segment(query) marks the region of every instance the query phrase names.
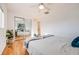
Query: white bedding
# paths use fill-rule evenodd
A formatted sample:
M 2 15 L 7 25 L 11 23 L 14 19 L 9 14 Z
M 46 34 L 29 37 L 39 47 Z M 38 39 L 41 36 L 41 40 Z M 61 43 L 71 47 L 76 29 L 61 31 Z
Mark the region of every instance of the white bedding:
M 71 45 L 71 43 L 69 39 L 64 38 L 56 36 L 54 36 L 47 38 L 38 40 L 32 41 L 29 43 L 29 47 L 28 50 L 29 54 L 36 55 L 58 55 L 69 54 L 67 55 L 72 54 L 72 55 L 75 54 L 79 54 L 79 48 L 75 48 L 71 47 L 70 43 Z

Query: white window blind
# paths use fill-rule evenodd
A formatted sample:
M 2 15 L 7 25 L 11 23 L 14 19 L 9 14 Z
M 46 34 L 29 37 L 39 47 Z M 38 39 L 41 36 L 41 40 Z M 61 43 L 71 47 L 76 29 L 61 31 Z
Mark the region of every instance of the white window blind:
M 0 28 L 4 28 L 4 14 L 1 8 L 0 9 Z

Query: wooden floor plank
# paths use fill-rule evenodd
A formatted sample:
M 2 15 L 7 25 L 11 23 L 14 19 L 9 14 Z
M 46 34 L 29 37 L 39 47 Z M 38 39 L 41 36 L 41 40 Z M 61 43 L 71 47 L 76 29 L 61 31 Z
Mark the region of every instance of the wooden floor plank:
M 17 38 L 12 44 L 6 45 L 6 46 L 2 54 L 3 55 L 29 55 L 29 54 L 26 48 L 24 48 L 24 40 L 19 38 Z

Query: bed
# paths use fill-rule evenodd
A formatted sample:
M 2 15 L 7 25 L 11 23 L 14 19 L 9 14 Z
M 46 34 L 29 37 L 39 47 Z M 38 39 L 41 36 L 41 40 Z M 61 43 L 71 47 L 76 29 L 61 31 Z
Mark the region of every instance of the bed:
M 32 40 L 34 39 L 27 41 L 25 41 L 29 43 L 25 45 L 28 47 L 26 47 L 30 55 L 78 55 L 79 53 L 79 48 L 75 48 L 71 46 L 71 40 L 67 38 L 56 36 L 52 36 L 44 38 L 43 38 Z

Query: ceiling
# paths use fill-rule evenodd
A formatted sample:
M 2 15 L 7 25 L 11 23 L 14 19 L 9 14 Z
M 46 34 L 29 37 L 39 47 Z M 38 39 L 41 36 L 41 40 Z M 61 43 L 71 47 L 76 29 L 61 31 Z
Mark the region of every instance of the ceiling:
M 30 17 L 36 17 L 37 16 L 46 18 L 47 17 L 51 18 L 55 16 L 57 17 L 55 18 L 57 18 L 61 15 L 59 14 L 67 14 L 65 13 L 69 12 L 70 9 L 70 12 L 74 10 L 74 9 L 77 10 L 79 9 L 78 6 L 79 8 L 79 4 L 77 3 L 71 3 L 73 4 L 67 3 L 45 3 L 45 6 L 49 8 L 50 13 L 47 15 L 46 15 L 43 13 L 39 12 L 39 8 L 38 7 L 39 3 L 8 3 L 6 4 L 7 6 L 7 11 L 9 14 L 13 13 L 11 14 L 15 13 L 16 15 L 18 14 L 18 16 L 23 16 L 27 17 L 25 16 Z M 58 17 L 57 16 L 58 14 Z M 17 13 L 17 14 L 16 14 L 16 13 Z
M 7 3 L 7 8 L 8 12 L 20 12 L 32 10 L 38 10 L 38 7 L 39 3 Z M 68 5 L 79 5 L 78 3 L 73 3 L 75 4 L 71 3 L 73 4 L 63 3 L 45 3 L 45 6 L 52 10 L 54 9 L 52 8 L 56 8 L 54 7 L 59 8 L 60 8 L 64 7 Z
M 38 10 L 38 5 L 40 4 L 36 3 L 9 3 L 8 2 L 7 7 L 8 12 L 20 12 L 24 11 L 33 10 L 33 9 Z M 53 4 L 48 4 L 50 3 L 44 5 L 48 6 L 47 7 Z

